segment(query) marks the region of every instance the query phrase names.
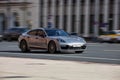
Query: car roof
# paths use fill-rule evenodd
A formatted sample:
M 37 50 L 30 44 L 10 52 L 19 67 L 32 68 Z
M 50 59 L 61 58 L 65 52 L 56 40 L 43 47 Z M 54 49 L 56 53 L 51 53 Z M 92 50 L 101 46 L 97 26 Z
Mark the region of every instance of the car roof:
M 36 28 L 31 30 L 35 30 L 38 29 L 47 30 L 61 30 L 63 29 L 51 28 Z

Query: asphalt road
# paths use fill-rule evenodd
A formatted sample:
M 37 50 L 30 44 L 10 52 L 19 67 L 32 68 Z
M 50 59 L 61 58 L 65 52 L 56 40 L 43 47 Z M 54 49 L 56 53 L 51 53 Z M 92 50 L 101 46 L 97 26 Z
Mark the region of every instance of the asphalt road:
M 61 60 L 74 61 L 87 62 L 98 63 L 113 64 L 120 64 L 120 43 L 111 44 L 109 43 L 88 43 L 87 45 L 87 49 L 81 54 L 75 53 L 77 54 L 69 53 L 62 53 L 50 54 L 45 51 L 32 51 L 29 53 L 22 53 L 18 47 L 18 43 L 16 42 L 8 42 L 2 41 L 4 42 L 0 42 L 0 57 L 14 57 L 25 58 L 40 59 L 55 60 Z

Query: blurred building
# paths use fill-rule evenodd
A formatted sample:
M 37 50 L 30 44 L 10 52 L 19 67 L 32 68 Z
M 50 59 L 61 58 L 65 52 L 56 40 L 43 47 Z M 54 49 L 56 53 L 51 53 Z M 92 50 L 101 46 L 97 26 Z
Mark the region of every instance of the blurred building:
M 54 27 L 61 28 L 69 32 L 77 32 L 82 35 L 87 37 L 92 35 L 96 36 L 100 34 L 101 30 L 101 28 L 104 28 L 105 30 L 120 29 L 120 0 L 40 0 L 39 5 L 40 5 L 39 12 L 39 21 L 40 21 L 39 25 L 43 27 L 43 26 L 46 27 L 47 25 L 48 20 L 48 16 L 51 15 L 51 22 L 52 22 Z
M 14 1 L 21 1 L 26 2 L 24 5 L 22 4 L 18 6 L 17 7 L 17 8 L 19 12 L 16 14 L 21 15 L 20 24 L 21 25 L 25 24 L 27 20 L 27 24 L 30 23 L 29 26 L 33 27 L 31 28 L 44 27 L 48 27 L 49 23 L 52 27 L 54 27 L 66 30 L 68 32 L 76 32 L 86 37 L 93 36 L 99 36 L 97 35 L 101 34 L 101 30 L 108 31 L 106 30 L 120 29 L 120 0 L 13 0 Z M 12 7 L 13 11 L 14 12 L 18 11 L 13 9 L 16 9 L 16 6 L 15 6 Z M 4 11 L 1 11 L 1 3 L 0 5 L 0 13 L 3 12 L 5 12 L 6 8 Z M 27 5 L 27 8 L 23 8 L 26 7 Z M 11 1 L 13 1 L 12 0 L 8 0 Z M 0 15 L 4 15 L 3 16 L 5 15 L 1 14 Z M 28 4 L 31 3 L 33 4 Z M 53 24 L 50 24 L 51 23 Z
M 3 33 L 4 30 L 10 27 L 14 27 L 25 26 L 29 25 L 27 23 L 28 20 L 30 20 L 30 14 L 31 12 L 29 10 L 31 6 L 30 7 L 31 3 L 32 2 L 27 2 L 27 0 L 0 0 L 0 33 Z

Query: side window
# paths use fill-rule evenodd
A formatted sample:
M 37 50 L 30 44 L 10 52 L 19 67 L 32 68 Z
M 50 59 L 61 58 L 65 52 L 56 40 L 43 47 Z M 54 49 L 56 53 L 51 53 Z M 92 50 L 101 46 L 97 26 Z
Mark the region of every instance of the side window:
M 36 36 L 37 32 L 37 30 L 33 30 L 28 33 L 30 35 Z
M 43 30 L 38 30 L 38 31 L 37 35 L 43 37 L 45 36 L 45 34 Z

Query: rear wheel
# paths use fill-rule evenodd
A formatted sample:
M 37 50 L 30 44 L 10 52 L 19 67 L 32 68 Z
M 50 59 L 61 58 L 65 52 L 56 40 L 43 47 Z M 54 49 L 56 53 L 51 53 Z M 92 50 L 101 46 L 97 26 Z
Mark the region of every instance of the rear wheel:
M 30 50 L 28 48 L 26 41 L 21 41 L 20 44 L 20 48 L 22 52 L 29 52 Z
M 48 46 L 48 52 L 51 53 L 55 53 L 56 51 L 56 46 L 54 41 L 51 41 Z

